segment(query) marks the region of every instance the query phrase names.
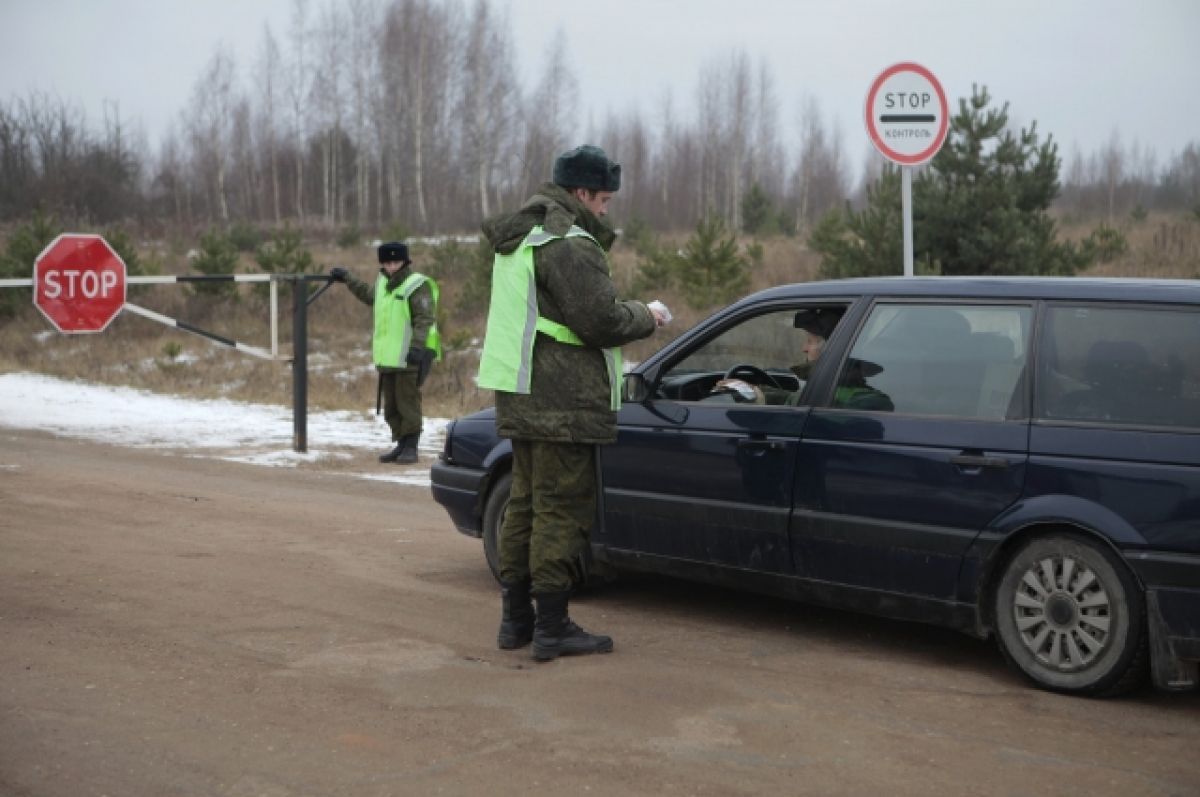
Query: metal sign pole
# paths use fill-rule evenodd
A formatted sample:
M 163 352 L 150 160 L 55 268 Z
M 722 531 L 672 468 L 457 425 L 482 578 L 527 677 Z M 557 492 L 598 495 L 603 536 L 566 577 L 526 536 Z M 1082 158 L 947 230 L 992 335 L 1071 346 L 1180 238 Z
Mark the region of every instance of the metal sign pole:
M 914 276 L 913 253 L 912 191 L 912 166 L 902 166 L 902 204 L 903 226 L 904 270 L 904 277 L 910 277 Z

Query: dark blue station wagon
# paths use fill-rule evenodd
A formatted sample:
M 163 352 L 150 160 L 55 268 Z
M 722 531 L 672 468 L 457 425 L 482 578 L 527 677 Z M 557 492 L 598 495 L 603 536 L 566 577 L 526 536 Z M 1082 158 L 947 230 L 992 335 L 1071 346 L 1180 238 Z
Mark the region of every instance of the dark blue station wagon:
M 713 315 L 626 374 L 617 444 L 600 448 L 600 500 L 591 553 L 600 565 L 744 588 L 820 604 L 952 627 L 982 638 L 993 635 L 1007 659 L 1038 686 L 1066 693 L 1107 696 L 1129 690 L 1150 675 L 1161 689 L 1194 689 L 1200 660 L 1200 283 L 1177 281 L 1011 278 L 888 278 L 795 284 L 758 292 Z M 491 410 L 455 420 L 432 474 L 433 494 L 461 533 L 483 538 L 486 558 L 495 573 L 498 531 L 508 496 L 511 446 L 497 437 Z M 805 362 L 814 317 L 822 319 L 827 339 L 817 360 Z

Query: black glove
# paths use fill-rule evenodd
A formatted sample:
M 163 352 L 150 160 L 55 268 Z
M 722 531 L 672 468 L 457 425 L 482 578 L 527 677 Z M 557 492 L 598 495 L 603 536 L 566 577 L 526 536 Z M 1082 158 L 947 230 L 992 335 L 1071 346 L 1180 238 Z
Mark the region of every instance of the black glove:
M 436 353 L 433 349 L 425 347 L 411 347 L 406 359 L 410 366 L 415 365 L 418 371 L 417 380 L 417 387 L 421 388 L 430 372 L 433 363 L 436 357 Z M 414 364 L 414 357 L 417 359 Z
M 336 266 L 330 269 L 329 276 L 333 281 L 346 283 L 349 272 L 346 268 L 340 266 Z

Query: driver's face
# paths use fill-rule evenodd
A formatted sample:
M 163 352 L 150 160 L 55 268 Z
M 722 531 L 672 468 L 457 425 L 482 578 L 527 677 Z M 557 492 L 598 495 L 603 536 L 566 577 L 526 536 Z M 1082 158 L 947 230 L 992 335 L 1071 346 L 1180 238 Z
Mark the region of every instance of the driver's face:
M 822 351 L 826 339 L 811 332 L 807 334 L 807 338 L 802 350 L 806 356 L 808 362 L 815 362 L 819 357 Z

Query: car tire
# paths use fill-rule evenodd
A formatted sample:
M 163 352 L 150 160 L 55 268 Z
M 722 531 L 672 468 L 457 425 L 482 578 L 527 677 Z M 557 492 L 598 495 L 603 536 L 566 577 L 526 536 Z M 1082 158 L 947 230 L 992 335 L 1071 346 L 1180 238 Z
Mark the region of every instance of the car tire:
M 509 500 L 512 482 L 512 473 L 506 473 L 497 479 L 489 493 L 485 505 L 482 521 L 482 535 L 485 558 L 494 578 L 499 582 L 501 577 L 499 546 L 500 532 Z M 590 589 L 615 582 L 619 576 L 618 571 L 605 563 L 594 561 L 589 550 L 586 556 L 585 582 L 578 586 L 582 589 Z
M 1093 696 L 1110 696 L 1128 691 L 1144 680 L 1148 661 L 1144 595 L 1127 568 L 1109 549 L 1074 534 L 1053 534 L 1026 542 L 1007 562 L 995 590 L 995 626 L 1000 647 L 1007 660 L 1039 687 L 1062 693 Z
M 509 500 L 512 482 L 512 473 L 505 473 L 497 479 L 489 493 L 485 505 L 482 520 L 482 533 L 484 553 L 489 567 L 496 580 L 500 582 L 500 563 L 499 544 L 500 532 Z

